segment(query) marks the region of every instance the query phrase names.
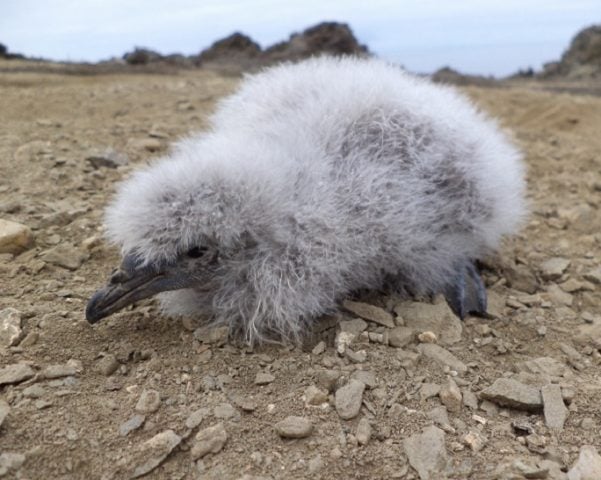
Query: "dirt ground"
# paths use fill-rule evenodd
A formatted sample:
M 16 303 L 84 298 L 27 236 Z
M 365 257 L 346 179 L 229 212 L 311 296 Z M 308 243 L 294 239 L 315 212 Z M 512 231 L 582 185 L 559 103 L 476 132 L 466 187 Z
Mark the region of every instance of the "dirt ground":
M 389 329 L 370 321 L 368 331 L 357 337 L 349 353 L 339 354 L 331 343 L 311 349 L 272 345 L 252 350 L 224 340 L 217 331 L 210 344 L 192 322 L 160 317 L 151 301 L 89 326 L 84 317 L 85 302 L 119 262 L 118 253 L 102 241 L 102 212 L 120 178 L 164 152 L 178 137 L 203 128 L 217 100 L 235 88 L 239 79 L 201 70 L 167 74 L 64 75 L 57 72 L 9 71 L 5 61 L 0 67 L 0 218 L 25 224 L 33 230 L 36 246 L 19 256 L 0 254 L 0 309 L 18 309 L 23 331 L 19 341 L 0 347 L 0 369 L 26 363 L 34 376 L 0 386 L 7 414 L 0 427 L 0 454 L 13 453 L 11 466 L 3 468 L 5 478 L 38 479 L 121 479 L 149 470 L 146 478 L 167 479 L 200 478 L 230 479 L 289 478 L 341 479 L 419 478 L 406 440 L 435 423 L 444 435 L 443 445 L 420 443 L 422 455 L 444 459 L 429 478 L 476 479 L 565 478 L 584 444 L 601 448 L 601 272 L 601 97 L 549 92 L 527 82 L 500 89 L 468 87 L 464 91 L 514 133 L 526 156 L 531 216 L 521 234 L 506 243 L 498 258 L 486 260 L 484 275 L 491 297 L 491 319 L 448 320 L 460 337 L 443 342 L 445 326 L 414 327 L 416 335 L 433 329 L 442 347 L 460 361 L 441 363 L 425 353 L 430 334 L 409 337 L 400 348 L 385 344 Z M 484 400 L 481 392 L 505 376 L 532 388 L 558 384 L 569 411 L 564 427 L 551 427 L 540 406 L 507 408 L 500 399 Z M 352 377 L 366 385 L 359 414 L 348 420 L 341 418 L 334 393 Z M 288 415 L 302 416 L 314 426 L 304 439 L 283 439 L 274 426 Z M 197 432 L 221 423 L 225 429 L 226 444 L 211 443 L 212 452 L 199 456 Z M 94 165 L 87 158 L 110 149 L 127 156 L 129 164 L 116 168 Z M 397 299 L 374 296 L 369 302 L 401 314 L 396 325 L 412 324 Z M 144 443 L 167 429 L 174 431 Z M 166 438 L 174 441 L 170 446 L 159 444 Z

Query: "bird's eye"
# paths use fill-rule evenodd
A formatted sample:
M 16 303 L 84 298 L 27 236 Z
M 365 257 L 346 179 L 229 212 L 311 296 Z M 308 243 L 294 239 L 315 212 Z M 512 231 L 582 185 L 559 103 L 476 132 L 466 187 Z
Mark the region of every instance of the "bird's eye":
M 208 248 L 206 247 L 198 247 L 198 246 L 189 250 L 186 255 L 191 258 L 199 258 L 203 256 L 208 250 Z

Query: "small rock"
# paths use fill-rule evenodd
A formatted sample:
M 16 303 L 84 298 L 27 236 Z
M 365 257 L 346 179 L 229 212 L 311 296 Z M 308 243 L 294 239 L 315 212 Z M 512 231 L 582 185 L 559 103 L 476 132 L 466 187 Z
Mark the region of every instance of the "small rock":
M 370 422 L 367 418 L 363 417 L 358 423 L 355 436 L 359 445 L 367 445 L 371 437 L 372 429 Z
M 310 436 L 313 430 L 313 427 L 310 421 L 304 417 L 294 416 L 288 416 L 283 420 L 275 424 L 274 428 L 279 436 L 283 438 L 304 438 Z
M 258 372 L 256 375 L 254 382 L 257 385 L 266 385 L 271 383 L 275 380 L 275 376 L 269 373 L 262 372 Z
M 0 254 L 8 253 L 17 255 L 30 248 L 33 246 L 33 235 L 29 227 L 19 223 L 13 222 L 8 220 L 0 219 Z
M 127 143 L 127 147 L 136 150 L 145 150 L 151 152 L 159 151 L 162 147 L 162 142 L 156 138 L 131 138 Z
M 25 455 L 18 453 L 4 451 L 0 456 L 0 477 L 2 477 L 9 473 L 18 470 L 22 466 L 26 459 Z
M 145 420 L 145 416 L 143 415 L 136 414 L 128 420 L 120 425 L 119 432 L 121 436 L 127 436 L 131 432 L 141 427 Z
M 463 404 L 467 407 L 473 410 L 477 410 L 478 408 L 478 400 L 475 394 L 470 390 L 463 390 L 462 394 L 463 400 Z
M 210 327 L 204 326 L 195 330 L 193 334 L 194 338 L 199 341 L 206 344 L 211 344 L 217 347 L 222 346 L 227 342 L 229 335 L 229 327 L 225 326 L 217 327 Z
M 540 269 L 542 275 L 544 279 L 549 280 L 555 280 L 561 277 L 567 269 L 571 263 L 569 259 L 559 257 L 555 257 L 547 260 L 541 264 Z
M 356 336 L 360 335 L 364 331 L 367 329 L 367 324 L 363 319 L 358 318 L 352 320 L 340 321 L 340 329 L 341 331 L 350 333 Z
M 601 458 L 594 446 L 586 445 L 581 448 L 578 460 L 568 472 L 568 480 L 597 480 L 601 479 Z
M 463 443 L 469 446 L 472 451 L 477 452 L 483 449 L 486 444 L 487 440 L 482 433 L 472 430 L 465 434 L 462 438 Z
M 601 266 L 599 266 L 591 270 L 583 275 L 584 278 L 589 281 L 595 284 L 600 285 L 601 285 Z
M 33 369 L 27 364 L 18 363 L 9 365 L 0 369 L 0 385 L 18 383 L 33 377 L 34 373 Z
M 457 413 L 461 412 L 462 402 L 462 394 L 454 380 L 450 377 L 447 384 L 443 385 L 440 391 L 439 396 L 443 405 L 445 405 L 450 412 Z
M 436 480 L 442 478 L 442 473 L 445 469 L 447 465 L 447 454 L 445 446 L 445 435 L 442 430 L 434 426 L 426 427 L 420 434 L 415 434 L 404 440 L 404 449 L 411 465 L 417 472 L 421 480 Z
M 206 418 L 209 414 L 209 408 L 201 408 L 196 410 L 189 415 L 185 422 L 185 426 L 189 429 L 193 429 L 200 425 L 204 418 Z
M 50 365 L 44 368 L 40 374 L 40 377 L 47 379 L 52 379 L 73 376 L 79 373 L 83 370 L 81 366 L 81 362 L 69 360 L 66 364 L 62 364 Z
M 26 387 L 22 392 L 25 397 L 35 399 L 43 397 L 46 393 L 46 390 L 40 385 L 36 384 Z
M 135 409 L 137 412 L 145 414 L 150 413 L 157 411 L 160 405 L 160 395 L 157 391 L 148 389 L 142 392 L 135 407 Z
M 335 406 L 338 413 L 341 418 L 347 420 L 351 419 L 357 416 L 359 413 L 363 399 L 363 393 L 365 389 L 365 385 L 362 382 L 352 379 L 348 383 L 348 384 L 338 389 L 335 395 Z
M 0 398 L 0 427 L 1 427 L 6 417 L 7 417 L 10 412 L 10 407 L 8 403 L 4 400 Z
M 459 373 L 463 373 L 467 372 L 467 366 L 446 349 L 436 344 L 431 344 L 426 343 L 418 345 L 418 349 L 424 356 L 429 358 L 458 372 Z
M 394 328 L 395 325 L 393 316 L 385 310 L 379 307 L 365 303 L 346 300 L 343 303 L 343 307 L 347 310 L 362 318 L 384 326 L 388 328 Z
M 229 397 L 230 399 L 237 407 L 246 412 L 251 412 L 257 409 L 257 403 L 252 399 L 242 395 L 236 394 L 230 394 Z
M 556 305 L 560 305 L 571 306 L 573 303 L 573 295 L 563 291 L 557 284 L 552 284 L 547 287 L 547 294 L 551 302 Z
M 336 350 L 338 354 L 343 355 L 352 343 L 353 343 L 357 336 L 356 334 L 346 331 L 339 331 L 336 335 L 334 342 Z
M 393 310 L 405 320 L 405 325 L 415 331 L 422 332 L 432 332 L 439 338 L 441 343 L 448 345 L 454 344 L 461 340 L 462 330 L 463 328 L 462 323 L 452 311 L 444 299 L 437 298 L 437 303 L 433 304 L 429 304 L 418 302 L 404 302 L 397 305 Z
M 213 412 L 214 416 L 218 419 L 226 420 L 231 419 L 235 419 L 233 418 L 239 419 L 240 416 L 238 411 L 229 403 L 222 403 L 213 408 Z
M 317 375 L 317 384 L 329 392 L 333 392 L 336 388 L 337 382 L 341 375 L 341 371 L 331 370 L 320 370 Z
M 20 347 L 29 347 L 35 345 L 39 339 L 39 333 L 34 331 L 30 331 L 32 332 L 27 333 L 23 339 L 19 344 Z
M 450 431 L 452 427 L 450 427 L 450 423 L 447 410 L 445 406 L 440 406 L 434 408 L 427 413 L 428 418 L 446 431 Z
M 117 152 L 117 151 L 111 148 L 107 148 L 104 152 L 93 154 L 89 156 L 84 159 L 95 169 L 106 168 L 110 168 L 114 169 L 120 166 L 126 165 L 130 162 L 126 154 Z
M 88 255 L 82 252 L 72 244 L 68 243 L 62 243 L 44 252 L 41 256 L 41 258 L 44 262 L 59 266 L 71 270 L 77 270 L 88 257 Z
M 422 343 L 437 343 L 438 339 L 435 333 L 431 331 L 427 331 L 420 333 L 418 336 L 418 340 Z
M 192 459 L 197 460 L 205 456 L 209 453 L 217 453 L 222 450 L 227 440 L 227 433 L 222 422 L 215 425 L 199 431 L 195 437 L 195 441 L 190 452 Z
M 304 395 L 306 404 L 315 406 L 320 405 L 328 401 L 328 392 L 320 389 L 314 386 L 309 386 L 305 391 Z
M 536 411 L 540 410 L 543 406 L 541 393 L 539 388 L 529 385 L 524 384 L 515 380 L 507 378 L 499 378 L 489 387 L 485 389 L 480 393 L 480 397 L 493 402 L 499 405 L 517 409 L 519 410 Z
M 412 329 L 404 326 L 399 326 L 391 329 L 388 333 L 388 344 L 394 347 L 401 348 L 406 346 L 413 341 L 415 333 Z
M 96 367 L 97 371 L 106 376 L 109 376 L 115 372 L 119 367 L 119 363 L 116 358 L 114 354 L 106 354 L 96 363 Z
M 326 343 L 323 341 L 319 341 L 313 348 L 311 352 L 314 355 L 320 355 L 325 352 L 326 348 Z
M 437 384 L 427 382 L 420 385 L 420 399 L 423 401 L 436 396 L 441 392 L 441 386 Z
M 364 363 L 367 359 L 367 352 L 364 350 L 355 351 L 350 349 L 351 348 L 347 348 L 344 353 L 346 357 L 347 358 L 353 363 Z
M 136 465 L 131 478 L 137 478 L 145 475 L 153 470 L 161 464 L 167 457 L 180 443 L 182 439 L 172 430 L 165 430 L 146 441 L 139 447 L 135 459 L 132 463 Z
M 361 382 L 365 385 L 367 389 L 375 389 L 378 385 L 377 379 L 374 373 L 370 371 L 357 370 L 352 373 L 351 378 L 357 380 Z
M 544 409 L 544 416 L 547 427 L 554 430 L 561 431 L 568 416 L 568 410 L 565 406 L 563 400 L 560 386 L 555 384 L 547 384 L 541 388 L 541 392 Z
M 313 475 L 317 474 L 318 472 L 322 470 L 324 465 L 322 457 L 319 454 L 309 460 L 308 465 L 308 469 L 310 474 Z
M 0 310 L 0 346 L 8 347 L 16 345 L 22 337 L 21 318 L 21 312 L 11 307 Z

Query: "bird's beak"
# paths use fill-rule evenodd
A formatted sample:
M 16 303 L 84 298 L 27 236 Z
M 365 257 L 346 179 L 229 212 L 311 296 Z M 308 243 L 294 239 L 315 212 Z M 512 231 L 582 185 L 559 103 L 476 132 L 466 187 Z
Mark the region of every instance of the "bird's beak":
M 135 302 L 147 298 L 164 291 L 179 289 L 184 287 L 174 276 L 169 273 L 170 267 L 158 269 L 146 266 L 140 267 L 133 257 L 126 256 L 118 269 L 113 272 L 106 286 L 96 292 L 90 299 L 86 308 L 86 319 L 93 324 Z

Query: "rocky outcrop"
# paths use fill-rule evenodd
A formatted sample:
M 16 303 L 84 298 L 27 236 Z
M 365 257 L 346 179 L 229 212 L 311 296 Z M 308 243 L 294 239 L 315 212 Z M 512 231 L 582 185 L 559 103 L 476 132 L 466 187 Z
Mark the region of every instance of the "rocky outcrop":
M 547 63 L 544 67 L 543 72 L 539 75 L 544 78 L 554 78 L 561 77 L 573 79 L 601 78 L 601 25 L 593 25 L 579 32 L 573 39 L 559 61 Z

